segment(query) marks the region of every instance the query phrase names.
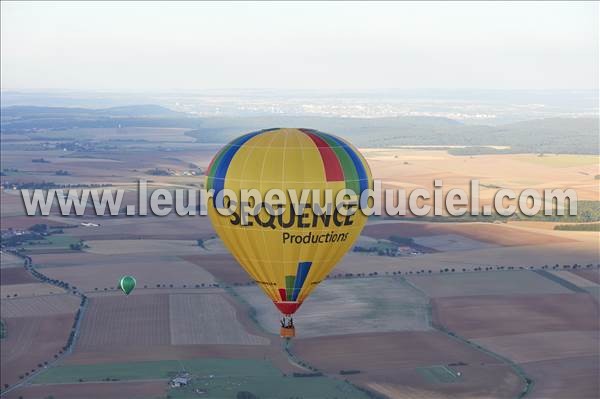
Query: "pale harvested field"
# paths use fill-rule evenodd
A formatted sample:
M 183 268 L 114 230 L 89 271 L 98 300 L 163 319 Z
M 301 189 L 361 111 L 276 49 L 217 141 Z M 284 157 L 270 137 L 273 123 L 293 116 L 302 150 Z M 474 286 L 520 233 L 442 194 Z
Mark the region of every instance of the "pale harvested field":
M 173 148 L 179 143 L 174 142 L 168 145 L 174 149 L 168 152 L 161 151 L 156 149 L 156 144 L 146 143 L 138 143 L 136 151 L 98 151 L 79 156 L 75 153 L 65 152 L 58 150 L 51 150 L 40 152 L 14 150 L 9 152 L 2 152 L 3 163 L 19 169 L 18 177 L 12 179 L 30 182 L 38 182 L 51 180 L 58 183 L 70 184 L 75 182 L 96 183 L 125 183 L 130 184 L 134 180 L 141 178 L 149 180 L 160 180 L 155 176 L 147 175 L 147 170 L 157 168 L 171 168 L 177 170 L 185 170 L 189 168 L 187 159 L 192 159 L 200 166 L 206 166 L 216 151 L 216 147 L 211 145 L 200 145 L 187 142 L 179 144 L 180 149 Z M 32 158 L 38 158 L 42 156 L 51 164 L 39 164 L 30 162 Z M 55 176 L 54 171 L 59 169 L 67 170 L 72 173 L 68 176 Z M 177 180 L 177 177 L 167 176 L 163 180 L 172 181 Z M 202 177 L 187 180 L 198 182 Z M 183 136 L 188 141 L 188 136 Z
M 579 287 L 584 288 L 590 288 L 599 287 L 599 284 L 589 280 L 574 273 L 570 271 L 560 270 L 558 271 L 548 271 L 551 273 Z
M 506 357 L 518 363 L 535 362 L 540 361 L 587 356 L 597 356 L 600 362 L 599 342 L 600 338 L 600 334 L 598 330 L 590 330 L 588 331 L 561 331 L 508 335 L 475 339 L 473 341 L 482 346 Z
M 378 238 L 388 238 L 393 235 L 417 238 L 445 235 L 456 235 L 480 242 L 491 244 L 495 246 L 520 246 L 557 243 L 563 243 L 570 240 L 567 234 L 557 234 L 551 231 L 528 228 L 520 228 L 509 223 L 498 224 L 494 223 L 468 222 L 426 223 L 410 221 L 379 220 L 369 223 L 363 230 L 362 235 Z
M 175 254 L 170 253 L 150 255 L 143 254 L 137 255 L 103 255 L 84 253 L 69 254 L 68 258 L 59 254 L 42 255 L 33 257 L 35 265 L 39 261 L 43 265 L 42 272 L 51 278 L 62 280 L 85 291 L 94 292 L 96 287 L 100 292 L 105 288 L 116 287 L 120 278 L 124 275 L 132 275 L 137 279 L 137 288 L 148 287 L 156 287 L 157 284 L 178 287 L 190 287 L 200 284 L 208 285 L 215 282 L 214 277 L 201 267 L 181 259 Z
M 78 309 L 80 300 L 73 295 L 64 294 L 60 295 L 41 296 L 26 298 L 4 299 L 0 300 L 2 318 L 7 317 L 16 318 L 23 317 L 46 316 L 56 315 L 68 313 L 73 313 Z
M 531 376 L 535 381 L 535 385 L 533 391 L 530 396 L 536 399 L 564 399 L 568 398 L 579 399 L 591 399 L 600 397 L 600 380 L 598 376 L 600 373 L 600 359 L 596 356 L 587 356 L 585 357 L 567 358 L 558 360 L 554 360 L 526 363 L 522 365 L 527 374 Z
M 3 229 L 6 229 L 11 226 L 4 227 L 4 220 L 9 217 L 14 216 L 21 216 L 25 215 L 25 211 L 21 197 L 20 192 L 13 190 L 0 190 L 0 214 L 2 218 L 3 222 Z
M 545 157 L 539 157 L 535 154 L 516 154 L 461 156 L 450 155 L 444 150 L 387 149 L 362 149 L 368 161 L 374 178 L 383 179 L 386 184 L 393 187 L 402 187 L 409 190 L 419 187 L 432 188 L 434 179 L 443 179 L 444 188 L 462 188 L 468 192 L 470 179 L 479 179 L 481 185 L 493 185 L 520 191 L 526 188 L 542 190 L 549 187 L 568 187 L 577 190 L 579 200 L 597 200 L 600 194 L 597 182 L 593 177 L 597 174 L 600 161 L 597 156 L 581 155 L 559 155 L 549 154 Z M 481 204 L 488 203 L 496 190 L 481 187 Z
M 169 299 L 169 310 L 171 341 L 171 345 L 215 344 L 269 345 L 269 339 L 248 333 L 238 320 L 236 310 L 224 296 L 212 294 L 170 294 Z
M 66 343 L 74 320 L 74 314 L 62 314 L 53 316 L 8 318 L 3 317 L 7 330 L 7 338 L 0 340 L 1 355 L 0 360 L 0 384 L 13 384 L 19 381 L 19 376 L 38 368 L 38 364 L 46 361 L 50 362 Z
M 587 293 L 571 294 L 517 295 L 509 296 L 493 295 L 432 299 L 434 321 L 438 324 L 469 338 L 484 338 L 505 335 L 578 330 L 598 330 L 599 311 L 597 302 Z
M 122 295 L 103 298 L 91 298 L 81 326 L 81 334 L 76 346 L 76 351 L 102 350 L 104 348 L 114 349 L 121 346 L 150 346 L 170 343 L 169 322 L 169 310 L 168 295 L 132 295 L 128 296 Z
M 597 269 L 583 270 L 573 270 L 572 273 L 577 275 L 593 283 L 600 284 L 600 269 L 595 268 Z
M 123 240 L 90 240 L 85 242 L 91 248 L 86 248 L 85 252 L 102 255 L 139 254 L 162 254 L 167 253 L 185 255 L 193 255 L 203 251 L 194 241 L 180 240 L 155 240 L 147 239 L 139 240 L 135 239 L 129 240 L 121 239 Z
M 524 271 L 506 271 L 459 273 L 449 273 L 407 277 L 413 284 L 425 292 L 429 297 L 436 298 L 461 296 L 486 295 L 544 294 L 569 294 L 570 290 L 532 271 L 522 270 Z
M 16 256 L 6 252 L 2 251 L 0 253 L 0 267 L 1 269 L 5 269 L 17 267 L 23 267 L 24 263 L 24 260 Z
M 312 293 L 294 316 L 297 337 L 307 337 L 374 332 L 405 331 L 425 331 L 430 329 L 428 298 L 400 278 L 370 278 L 361 279 L 328 280 L 319 285 Z M 265 330 L 278 335 L 280 313 L 258 286 L 250 287 L 239 287 L 234 290 L 252 307 L 256 310 L 256 319 Z
M 582 264 L 596 264 L 598 260 L 598 237 L 592 234 L 588 237 L 584 237 L 579 241 L 572 241 L 561 243 L 555 243 L 491 248 L 476 250 L 445 252 L 432 253 L 415 256 L 399 257 L 372 256 L 358 253 L 348 253 L 332 273 L 367 273 L 376 272 L 381 273 L 398 271 L 403 273 L 411 271 L 430 270 L 437 272 L 442 269 L 449 268 L 472 270 L 477 267 L 512 267 L 516 268 L 541 267 L 545 265 Z M 567 235 L 567 239 L 571 239 L 572 235 Z
M 36 224 L 46 224 L 52 227 L 60 228 L 68 225 L 68 223 L 49 219 L 49 217 L 43 216 L 14 216 L 6 217 L 2 216 L 2 228 L 5 229 L 11 228 L 16 229 L 20 229 L 25 230 Z
M 211 287 L 197 288 L 193 287 L 187 288 L 176 288 L 164 287 L 158 288 L 147 288 L 135 289 L 131 295 L 175 294 L 221 294 L 226 292 L 224 288 Z M 105 291 L 97 291 L 87 292 L 86 295 L 91 298 L 103 298 L 113 296 L 122 296 L 123 292 L 119 289 L 115 287 L 114 289 Z
M 251 277 L 250 277 L 230 254 L 217 254 L 213 255 L 201 255 L 183 256 L 182 258 L 199 266 L 211 273 L 217 280 L 231 284 L 238 283 L 244 283 L 252 281 Z
M 0 298 L 15 297 L 27 297 L 44 296 L 58 294 L 62 294 L 66 292 L 64 289 L 45 283 L 24 283 L 26 284 L 3 285 L 0 288 Z
M 373 388 L 384 394 L 395 393 L 390 397 L 413 397 L 417 398 L 448 397 L 489 397 L 500 398 L 517 396 L 521 389 L 520 379 L 509 368 L 496 359 L 435 331 L 423 332 L 378 333 L 297 339 L 293 342 L 292 351 L 310 364 L 327 373 L 338 375 L 340 370 L 361 370 L 359 374 L 342 376 L 354 383 Z M 462 374 L 461 378 L 449 384 L 440 384 L 425 380 L 417 371 L 416 367 L 427 367 L 435 365 L 445 365 L 460 362 L 468 365 L 451 367 Z
M 445 234 L 441 235 L 435 235 L 423 237 L 417 237 L 413 240 L 419 245 L 434 249 L 441 252 L 454 251 L 461 251 L 479 249 L 492 248 L 498 246 L 496 245 L 476 240 L 455 234 Z
M 107 217 L 103 218 L 88 218 L 83 221 L 98 223 L 102 226 L 91 228 L 79 228 L 72 234 L 80 239 L 89 240 L 152 239 L 159 240 L 188 240 L 205 239 L 215 236 L 214 231 L 207 216 L 197 216 L 181 217 L 174 214 L 174 213 L 165 217 L 149 216 L 142 217 L 136 216 L 127 217 L 123 216 L 116 218 Z
M 137 399 L 160 398 L 165 397 L 168 385 L 166 381 L 137 381 L 133 382 L 114 382 L 92 383 L 62 384 L 40 385 L 28 386 L 15 390 L 6 396 L 7 399 L 17 399 L 21 397 L 29 399 L 45 399 L 50 395 L 56 398 L 65 399 L 104 399 L 108 398 L 115 399 Z

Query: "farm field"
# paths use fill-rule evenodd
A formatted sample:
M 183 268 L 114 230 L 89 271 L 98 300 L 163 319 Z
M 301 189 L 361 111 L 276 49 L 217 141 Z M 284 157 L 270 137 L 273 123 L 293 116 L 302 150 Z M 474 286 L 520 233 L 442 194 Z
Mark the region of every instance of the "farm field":
M 68 234 L 53 234 L 42 239 L 28 242 L 23 244 L 22 247 L 27 255 L 49 253 L 57 253 L 74 252 L 70 245 L 76 244 L 80 241 Z
M 583 288 L 594 288 L 592 287 L 598 288 L 599 284 L 583 276 L 593 277 L 590 273 L 581 275 L 570 271 L 562 270 L 558 271 L 549 271 L 554 275 L 578 287 Z M 593 272 L 592 270 L 589 271 Z
M 482 338 L 506 335 L 556 331 L 589 330 L 598 330 L 598 306 L 595 300 L 587 293 L 571 294 L 517 295 L 507 296 L 493 295 L 432 299 L 434 322 L 469 338 Z
M 0 302 L 2 318 L 7 317 L 15 318 L 65 314 L 73 314 L 79 308 L 79 299 L 73 295 L 63 294 L 59 295 L 40 296 L 25 298 L 20 298 L 2 299 Z
M 243 283 L 251 281 L 250 276 L 245 272 L 231 255 L 227 254 L 216 254 L 212 255 L 202 255 L 182 256 L 182 258 L 203 268 L 213 275 L 217 280 L 231 284 L 238 283 Z
M 422 270 L 436 272 L 448 268 L 472 270 L 477 267 L 506 267 L 543 267 L 544 265 L 567 264 L 577 263 L 582 265 L 596 264 L 599 245 L 595 233 L 585 234 L 574 238 L 572 232 L 559 232 L 564 233 L 567 240 L 561 243 L 500 247 L 484 249 L 430 253 L 416 256 L 392 257 L 369 255 L 358 253 L 350 253 L 346 255 L 332 273 L 370 273 L 374 272 L 383 273 L 418 271 Z M 531 236 L 536 232 L 530 232 Z
M 109 353 L 119 352 L 126 348 L 144 347 L 149 348 L 164 345 L 269 345 L 270 339 L 248 332 L 236 308 L 221 294 L 210 293 L 144 294 L 134 293 L 126 297 L 122 295 L 112 296 L 92 297 L 82 324 L 81 336 L 76 347 L 77 352 L 91 352 L 103 350 Z
M 301 356 L 310 364 L 328 373 L 339 375 L 340 370 L 360 370 L 358 374 L 344 375 L 352 382 L 364 385 L 390 397 L 411 397 L 417 393 L 423 397 L 514 397 L 522 390 L 522 383 L 511 369 L 494 358 L 467 346 L 439 332 L 419 332 L 376 333 L 297 339 L 293 344 L 292 351 Z M 428 378 L 424 377 L 420 369 L 450 364 L 460 364 L 460 366 L 447 366 L 452 370 L 461 372 L 460 378 L 448 383 L 433 382 Z
M 600 390 L 600 383 L 597 377 L 600 372 L 600 362 L 597 356 L 587 356 L 585 357 L 579 357 L 526 363 L 522 365 L 526 372 L 534 378 L 536 382 L 530 397 L 536 399 L 553 398 L 592 398 L 597 397 Z
M 371 278 L 361 279 L 327 280 L 319 285 L 294 316 L 297 336 L 302 338 L 320 336 L 392 331 L 425 331 L 430 329 L 429 309 L 428 300 L 425 296 L 401 278 Z M 279 334 L 279 312 L 258 286 L 250 287 L 237 287 L 234 291 L 256 311 L 256 318 L 262 328 L 271 333 Z
M 591 270 L 573 270 L 572 273 L 585 279 L 591 282 L 596 284 L 600 284 L 600 269 L 595 269 Z
M 18 192 L 10 190 L 2 190 L 0 193 L 0 214 L 2 215 L 3 227 L 6 219 L 12 216 L 21 216 L 25 214 L 22 200 Z M 14 226 L 8 226 L 4 228 L 13 227 Z
M 440 235 L 435 235 L 419 237 L 414 237 L 414 242 L 422 246 L 442 252 L 455 251 L 464 251 L 468 250 L 492 248 L 498 245 L 477 240 L 456 234 L 438 234 Z
M 480 345 L 512 360 L 518 363 L 534 362 L 568 358 L 591 356 L 600 357 L 600 351 L 599 344 L 600 336 L 599 331 L 597 330 L 575 331 L 570 330 L 508 335 L 475 339 L 473 341 Z
M 127 240 L 144 239 L 169 240 L 190 240 L 205 239 L 215 236 L 207 216 L 198 216 L 180 217 L 173 214 L 162 217 L 148 215 L 144 217 L 121 217 L 87 218 L 80 221 L 99 223 L 100 227 L 78 228 L 72 233 L 80 239 L 87 240 L 118 240 L 123 239 Z
M 567 294 L 572 292 L 568 289 L 541 276 L 531 271 L 525 270 L 521 271 L 504 271 L 440 274 L 420 276 L 408 276 L 407 279 L 431 298 L 454 297 L 458 296 L 497 295 L 530 294 Z
M 250 278 L 222 248 L 206 217 L 95 217 L 88 211 L 84 217 L 59 218 L 55 209 L 52 217 L 24 217 L 20 196 L 2 192 L 2 227 L 26 228 L 36 223 L 78 225 L 50 238 L 53 244 L 29 246 L 34 265 L 47 276 L 65 281 L 90 295 L 75 351 L 35 379 L 36 385 L 20 388 L 6 397 L 113 398 L 201 397 L 187 390 L 168 390 L 167 379 L 184 366 L 199 377 L 193 387 L 208 391 L 207 397 L 232 397 L 243 389 L 265 398 L 275 391 L 278 397 L 365 397 L 344 380 L 389 397 L 428 399 L 454 397 L 517 397 L 525 384 L 510 367 L 493 357 L 431 328 L 431 319 L 485 347 L 518 362 L 535 381 L 533 398 L 598 397 L 598 355 L 593 346 L 598 340 L 598 304 L 585 292 L 576 294 L 552 280 L 529 271 L 462 273 L 462 269 L 598 263 L 598 233 L 553 231 L 553 223 L 528 222 L 490 223 L 439 223 L 374 220 L 365 228 L 365 238 L 413 237 L 418 244 L 435 249 L 435 253 L 396 258 L 349 253 L 331 274 L 378 272 L 379 278 L 330 278 L 315 290 L 294 319 L 298 333 L 290 348 L 298 360 L 324 371 L 327 377 L 293 378 L 291 372 L 307 372 L 289 360 L 278 337 L 279 312 L 255 285 L 230 289 L 190 289 L 197 284 L 246 283 Z M 152 176 L 147 171 L 156 168 L 188 169 L 190 161 L 204 169 L 218 146 L 197 145 L 179 130 L 128 129 L 81 130 L 77 133 L 90 138 L 101 136 L 145 141 L 118 144 L 127 150 L 90 152 L 83 154 L 51 150 L 43 154 L 35 151 L 3 151 L 3 163 L 21 169 L 9 178 L 27 182 L 51 180 L 59 184 L 101 183 L 127 189 L 124 204 L 136 204 L 135 179 L 150 179 L 152 187 L 173 188 L 200 187 L 204 177 Z M 466 187 L 470 178 L 479 178 L 484 185 L 513 188 L 557 186 L 575 187 L 581 199 L 597 199 L 597 157 L 514 155 L 453 156 L 438 150 L 368 149 L 367 155 L 375 176 L 386 179 L 385 186 L 431 188 L 433 178 L 443 178 L 445 187 Z M 55 287 L 29 281 L 21 260 L 2 255 L 2 298 L 7 288 L 11 300 L 2 300 L 2 317 L 7 319 L 8 340 L 2 339 L 2 384 L 4 380 L 7 344 L 44 349 L 51 356 L 65 344 L 79 300 Z M 551 273 L 586 290 L 596 289 L 600 281 L 598 270 L 571 270 Z M 127 297 L 113 289 L 123 274 L 135 275 L 139 288 Z M 90 248 L 71 252 L 69 243 L 84 239 Z M 489 202 L 492 189 L 483 188 L 482 203 Z M 63 336 L 52 337 L 43 331 L 61 329 Z M 43 156 L 50 164 L 31 163 L 31 159 Z M 55 176 L 53 170 L 69 170 L 70 176 Z M 360 370 L 359 374 L 339 375 L 341 370 Z M 531 177 L 517 173 L 524 168 L 532 168 Z M 99 223 L 99 227 L 82 227 L 81 222 Z M 406 276 L 424 269 L 432 274 Z M 121 381 L 99 382 L 108 375 Z M 447 267 L 457 273 L 438 273 Z M 17 359 L 32 357 L 22 351 Z M 15 345 L 15 332 L 23 341 Z
M 129 296 L 114 296 L 103 298 L 91 298 L 81 326 L 81 335 L 76 346 L 77 351 L 101 350 L 108 348 L 115 351 L 120 346 L 142 346 L 149 347 L 155 345 L 166 345 L 170 343 L 169 320 L 169 299 L 167 294 L 147 295 L 137 295 L 133 294 Z
M 463 237 L 470 240 L 484 244 L 507 247 L 546 244 L 563 242 L 569 239 L 557 237 L 554 232 L 542 231 L 532 236 L 527 230 L 517 228 L 510 223 L 502 224 L 475 222 L 459 222 L 433 223 L 414 221 L 376 220 L 367 224 L 362 233 L 364 235 L 376 238 L 388 238 L 393 235 L 410 238 L 411 237 L 423 240 L 428 237 L 445 236 Z
M 285 377 L 269 361 L 248 360 L 199 359 L 197 360 L 177 360 L 154 362 L 120 363 L 101 364 L 84 366 L 60 366 L 51 369 L 34 380 L 34 384 L 65 382 L 77 382 L 80 378 L 86 381 L 99 381 L 107 376 L 121 380 L 167 379 L 183 369 L 195 377 L 192 387 L 170 390 L 169 394 L 175 398 L 198 397 L 192 389 L 199 388 L 207 392 L 212 398 L 232 398 L 240 391 L 248 391 L 260 397 L 279 396 L 286 396 L 291 393 L 303 397 L 312 397 L 333 398 L 337 397 L 362 398 L 366 396 L 349 384 L 324 377 L 302 378 Z
M 138 254 L 153 255 L 164 253 L 168 253 L 186 255 L 192 255 L 202 251 L 195 241 L 187 240 L 165 240 L 141 239 L 129 240 L 121 239 L 119 240 L 89 240 L 85 243 L 90 247 L 85 249 L 85 251 L 93 254 L 106 255 Z
M 70 225 L 67 220 L 61 221 L 53 219 L 52 220 L 52 216 L 45 217 L 43 216 L 30 216 L 21 215 L 17 216 L 10 216 L 6 217 L 2 216 L 2 224 L 3 228 L 23 229 L 24 230 L 28 229 L 34 225 L 39 224 L 45 224 L 51 227 L 61 228 Z M 23 208 L 23 214 L 25 211 Z
M 4 268 L 0 269 L 0 285 L 24 284 L 25 283 L 34 283 L 38 281 L 30 275 L 31 274 L 25 269 L 21 263 L 20 267 L 12 267 Z
M 17 399 L 20 397 L 31 399 L 46 399 L 50 394 L 56 398 L 67 399 L 79 399 L 83 398 L 90 399 L 120 398 L 135 399 L 163 399 L 166 395 L 167 387 L 167 381 L 159 380 L 155 381 L 116 382 L 84 383 L 39 385 L 31 385 L 22 387 L 5 395 L 7 399 Z
M 120 346 L 115 349 L 101 348 L 96 350 L 76 351 L 63 361 L 65 365 L 94 365 L 102 363 L 118 363 L 172 360 L 192 360 L 208 358 L 231 359 L 269 360 L 285 373 L 300 372 L 306 371 L 291 363 L 282 349 L 280 341 L 273 340 L 270 345 L 217 345 L 213 344 L 203 345 L 155 345 L 151 347 L 143 346 Z
M 39 283 L 28 283 L 7 285 L 3 285 L 1 290 L 3 298 L 14 297 L 26 297 L 43 296 L 60 294 L 64 294 L 65 290 L 59 287 L 50 284 L 44 283 Z
M 185 285 L 190 287 L 199 284 L 209 285 L 215 282 L 214 277 L 204 269 L 194 264 L 181 259 L 175 254 L 167 252 L 162 254 L 148 255 L 143 254 L 113 255 L 102 255 L 80 252 L 68 255 L 54 254 L 40 255 L 33 258 L 36 265 L 40 262 L 40 271 L 51 278 L 66 281 L 82 290 L 89 292 L 94 292 L 96 288 L 101 291 L 105 288 L 116 287 L 121 276 L 126 275 L 132 275 L 136 277 L 138 287 L 155 287 L 157 284 L 178 287 Z
M 169 309 L 171 344 L 176 345 L 207 344 L 231 344 L 254 345 L 267 345 L 271 342 L 265 338 L 248 333 L 238 320 L 236 310 L 227 300 L 224 296 L 212 294 L 170 294 L 169 299 Z
M 69 314 L 60 314 L 49 316 L 25 317 L 2 317 L 6 327 L 6 337 L 0 340 L 0 347 L 2 355 L 0 359 L 0 385 L 13 384 L 19 381 L 19 377 L 36 369 L 44 362 L 54 360 L 54 355 L 58 353 L 65 344 L 70 333 L 74 318 L 74 313 Z
M 5 269 L 17 267 L 23 267 L 24 263 L 23 259 L 11 254 L 1 250 L 0 255 L 0 269 Z
M 546 157 L 539 157 L 535 154 L 512 154 L 465 156 L 456 156 L 448 154 L 445 150 L 420 150 L 397 148 L 362 148 L 374 177 L 384 180 L 385 184 L 392 187 L 402 187 L 408 190 L 420 187 L 432 188 L 433 179 L 443 179 L 444 187 L 461 188 L 468 192 L 470 179 L 479 179 L 481 186 L 481 204 L 489 203 L 495 189 L 485 189 L 485 185 L 512 189 L 518 192 L 526 188 L 542 189 L 546 187 L 568 187 L 577 190 L 579 200 L 596 200 L 600 194 L 598 187 L 593 178 L 597 173 L 598 157 L 591 155 L 560 155 L 550 154 Z M 524 169 L 528 170 L 526 174 L 521 173 Z M 491 169 L 488 165 L 495 165 Z

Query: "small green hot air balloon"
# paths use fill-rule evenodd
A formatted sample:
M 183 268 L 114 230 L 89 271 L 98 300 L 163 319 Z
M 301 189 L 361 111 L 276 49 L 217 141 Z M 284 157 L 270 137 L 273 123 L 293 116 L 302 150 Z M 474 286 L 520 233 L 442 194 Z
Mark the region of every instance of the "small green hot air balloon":
M 135 288 L 136 282 L 135 278 L 131 276 L 124 276 L 120 279 L 119 284 L 119 286 L 122 291 L 127 295 L 129 295 L 133 290 Z

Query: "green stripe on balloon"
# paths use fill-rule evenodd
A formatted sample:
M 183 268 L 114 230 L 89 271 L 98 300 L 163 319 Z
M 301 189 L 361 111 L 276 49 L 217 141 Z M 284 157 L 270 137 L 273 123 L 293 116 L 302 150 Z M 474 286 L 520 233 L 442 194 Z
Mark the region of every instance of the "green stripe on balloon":
M 346 182 L 346 188 L 354 191 L 355 193 L 360 195 L 360 186 L 359 177 L 354 164 L 352 160 L 345 150 L 328 135 L 317 131 L 311 131 L 328 143 L 335 153 L 339 160 L 343 170 L 344 175 L 344 179 Z
M 296 276 L 290 275 L 292 276 L 285 276 L 285 281 L 287 298 L 285 298 L 289 301 L 293 300 L 292 299 L 294 287 L 295 280 Z

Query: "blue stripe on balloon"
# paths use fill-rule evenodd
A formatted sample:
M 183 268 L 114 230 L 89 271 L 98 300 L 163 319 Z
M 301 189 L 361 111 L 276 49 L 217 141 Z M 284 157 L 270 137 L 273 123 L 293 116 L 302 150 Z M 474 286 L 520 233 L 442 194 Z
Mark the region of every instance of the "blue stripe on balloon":
M 230 164 L 234 156 L 241 147 L 249 140 L 259 134 L 274 129 L 269 129 L 250 133 L 239 137 L 227 145 L 228 147 L 220 161 L 214 174 L 213 183 L 214 192 L 213 199 L 214 206 L 218 208 L 224 208 L 223 200 L 220 204 L 216 204 L 217 198 L 217 194 L 221 192 L 224 188 L 226 174 Z
M 298 265 L 292 296 L 292 301 L 296 301 L 299 294 L 302 288 L 308 274 L 312 264 L 312 262 L 300 262 Z

